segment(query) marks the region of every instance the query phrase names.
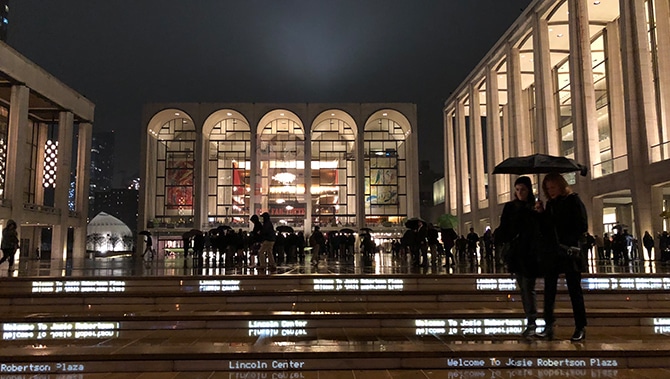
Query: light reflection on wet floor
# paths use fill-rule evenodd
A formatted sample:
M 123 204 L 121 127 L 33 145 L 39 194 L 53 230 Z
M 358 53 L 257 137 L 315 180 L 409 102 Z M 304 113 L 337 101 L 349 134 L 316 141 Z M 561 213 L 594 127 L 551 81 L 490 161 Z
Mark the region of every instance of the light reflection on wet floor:
M 377 253 L 371 265 L 363 265 L 360 256 L 353 260 L 322 259 L 318 266 L 311 266 L 309 254 L 303 263 L 279 264 L 276 271 L 261 270 L 257 268 L 239 267 L 225 267 L 218 262 L 209 259 L 204 261 L 201 267 L 194 267 L 192 258 L 187 261 L 180 257 L 169 257 L 150 262 L 135 263 L 130 257 L 104 258 L 57 261 L 20 259 L 15 266 L 15 270 L 8 272 L 5 266 L 0 266 L 0 276 L 42 276 L 63 277 L 67 276 L 84 277 L 109 276 L 159 276 L 242 275 L 285 274 L 297 275 L 304 274 L 346 274 L 369 275 L 382 274 L 386 275 L 419 274 L 431 275 L 484 274 L 506 274 L 505 266 L 483 259 L 472 261 L 464 259 L 453 265 L 445 265 L 444 258 L 438 263 L 423 267 L 415 267 L 404 260 L 394 259 L 390 253 Z M 589 260 L 589 272 L 601 274 L 643 274 L 670 273 L 670 265 L 665 265 L 658 261 L 644 261 L 636 260 L 624 265 L 618 265 L 608 261 Z

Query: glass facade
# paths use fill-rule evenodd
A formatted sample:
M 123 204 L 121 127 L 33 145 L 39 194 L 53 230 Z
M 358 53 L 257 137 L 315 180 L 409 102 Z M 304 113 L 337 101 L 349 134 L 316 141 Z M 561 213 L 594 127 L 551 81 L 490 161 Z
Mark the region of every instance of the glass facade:
M 250 183 L 251 133 L 249 125 L 242 119 L 230 118 L 221 121 L 216 124 L 209 135 L 208 151 L 207 184 L 208 201 L 207 206 L 207 213 L 208 221 L 213 223 L 246 222 L 250 214 L 250 200 L 251 190 Z
M 156 195 L 155 202 L 156 216 L 163 222 L 181 225 L 192 225 L 193 220 L 194 192 L 194 180 L 195 146 L 196 135 L 193 123 L 185 118 L 175 118 L 164 124 L 159 131 L 155 142 L 157 155 L 156 180 Z
M 293 226 L 302 225 L 306 214 L 305 181 L 305 157 L 304 153 L 305 135 L 302 125 L 291 118 L 278 118 L 265 125 L 260 135 L 260 167 L 258 171 L 260 187 L 259 192 L 261 199 L 260 209 L 266 210 L 274 217 L 278 217 L 282 223 Z
M 356 209 L 356 150 L 355 135 L 351 125 L 344 121 L 336 118 L 329 118 L 316 125 L 312 131 L 311 151 L 312 155 L 311 166 L 311 182 L 312 222 L 316 225 L 354 225 Z

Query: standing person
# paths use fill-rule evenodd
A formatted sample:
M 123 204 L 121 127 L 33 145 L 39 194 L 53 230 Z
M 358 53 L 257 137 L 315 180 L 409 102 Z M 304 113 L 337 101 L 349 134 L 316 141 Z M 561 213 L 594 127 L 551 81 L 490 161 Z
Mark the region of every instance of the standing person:
M 2 250 L 3 255 L 0 260 L 0 264 L 5 263 L 3 262 L 8 261 L 8 270 L 11 271 L 13 270 L 14 260 L 14 256 L 19 246 L 19 243 L 17 231 L 17 225 L 15 221 L 10 218 L 2 232 L 2 239 L 0 247 Z
M 419 258 L 417 256 L 417 263 L 419 266 L 424 268 L 429 266 L 428 259 L 428 240 L 427 242 L 428 233 L 426 225 L 422 221 L 418 221 L 418 226 L 416 231 L 416 235 L 418 246 L 418 251 L 421 256 L 421 262 L 422 263 L 418 264 Z
M 252 268 L 257 266 L 256 259 L 257 261 L 259 251 L 262 244 L 262 238 L 261 234 L 263 226 L 258 216 L 254 214 L 249 218 L 253 226 L 249 236 L 250 251 L 249 258 L 249 267 Z
M 551 173 L 544 177 L 542 188 L 547 199 L 546 208 L 540 200 L 536 204 L 536 209 L 541 215 L 543 238 L 547 241 L 545 254 L 541 257 L 541 265 L 545 275 L 544 308 L 545 330 L 537 336 L 551 340 L 554 335 L 554 308 L 559 274 L 564 273 L 572 305 L 575 330 L 571 338 L 573 342 L 584 340 L 586 333 L 587 320 L 581 284 L 581 274 L 585 267 L 578 267 L 569 255 L 569 251 L 579 250 L 580 240 L 588 229 L 588 221 L 585 206 L 577 194 L 573 192 L 561 174 Z
M 535 199 L 532 189 L 531 179 L 526 176 L 521 176 L 515 180 L 514 200 L 506 203 L 503 209 L 499 227 L 496 231 L 495 236 L 497 242 L 511 244 L 509 255 L 506 259 L 509 271 L 515 275 L 520 291 L 522 302 L 527 323 L 522 335 L 526 338 L 531 338 L 536 334 L 537 304 L 535 287 L 537 278 L 540 277 L 539 259 L 537 249 L 537 243 L 539 234 L 538 223 L 538 214 L 535 210 Z
M 142 254 L 142 256 L 146 262 L 153 259 L 154 252 L 153 251 L 153 244 L 152 239 L 150 235 L 145 235 L 145 248 Z M 147 256 L 147 253 L 149 253 L 149 256 Z
M 643 245 L 644 247 L 647 251 L 647 255 L 650 260 L 651 260 L 652 256 L 652 249 L 654 246 L 654 239 L 648 231 L 644 231 L 643 241 Z
M 262 242 L 258 257 L 260 269 L 264 270 L 268 264 L 271 271 L 276 271 L 276 265 L 273 254 L 273 249 L 276 237 L 274 227 L 270 219 L 269 213 L 265 212 L 261 215 L 262 221 L 262 225 L 261 236 Z
M 468 254 L 473 264 L 477 262 L 477 248 L 479 244 L 479 240 L 480 238 L 478 234 L 473 230 L 475 229 L 471 227 L 467 236 L 467 248 Z
M 603 241 L 604 255 L 605 260 L 609 260 L 612 259 L 612 241 L 608 233 L 604 233 L 603 237 Z
M 313 232 L 309 238 L 309 244 L 311 248 L 311 264 L 317 266 L 320 259 L 321 250 L 322 246 L 325 242 L 325 238 L 320 230 L 320 226 L 316 225 Z
M 605 260 L 604 239 L 599 235 L 595 235 L 594 237 L 597 254 L 598 259 L 601 260 Z

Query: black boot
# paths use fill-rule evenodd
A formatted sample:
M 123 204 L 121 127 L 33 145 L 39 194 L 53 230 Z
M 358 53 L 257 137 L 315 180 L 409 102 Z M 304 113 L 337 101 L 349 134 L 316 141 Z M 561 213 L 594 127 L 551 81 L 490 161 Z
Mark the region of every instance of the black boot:
M 554 337 L 554 332 L 553 325 L 545 326 L 545 327 L 543 331 L 536 334 L 537 337 L 551 341 Z
M 576 328 L 571 338 L 571 341 L 576 342 L 578 342 L 584 340 L 586 336 L 585 328 L 584 327 L 578 328 L 580 327 Z

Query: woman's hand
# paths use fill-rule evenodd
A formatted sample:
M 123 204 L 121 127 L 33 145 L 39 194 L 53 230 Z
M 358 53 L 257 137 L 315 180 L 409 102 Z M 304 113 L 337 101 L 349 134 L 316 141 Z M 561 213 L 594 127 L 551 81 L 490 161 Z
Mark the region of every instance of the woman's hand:
M 545 212 L 544 211 L 545 209 L 542 201 L 538 199 L 535 203 L 535 210 L 539 213 Z

